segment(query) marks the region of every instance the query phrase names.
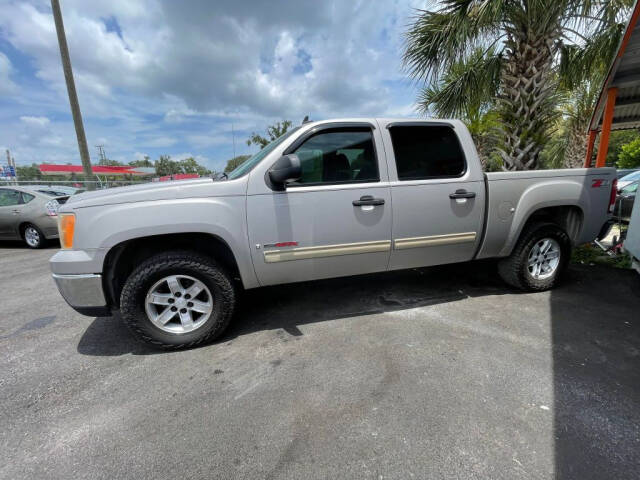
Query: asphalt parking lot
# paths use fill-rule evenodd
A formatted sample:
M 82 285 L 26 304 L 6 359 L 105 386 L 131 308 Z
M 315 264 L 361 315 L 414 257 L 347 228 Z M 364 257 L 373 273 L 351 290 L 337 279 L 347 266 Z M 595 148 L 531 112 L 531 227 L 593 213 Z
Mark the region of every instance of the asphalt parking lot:
M 423 478 L 570 479 L 637 478 L 640 467 L 640 279 L 634 272 L 573 265 L 563 286 L 552 292 L 522 295 L 507 288 L 495 276 L 493 263 L 478 263 L 277 287 L 246 292 L 229 333 L 218 343 L 183 352 L 159 353 L 133 341 L 118 318 L 84 318 L 67 307 L 50 279 L 47 261 L 56 249 L 31 251 L 17 244 L 0 244 L 0 289 L 3 298 L 0 319 L 0 479 L 67 478 L 247 478 Z

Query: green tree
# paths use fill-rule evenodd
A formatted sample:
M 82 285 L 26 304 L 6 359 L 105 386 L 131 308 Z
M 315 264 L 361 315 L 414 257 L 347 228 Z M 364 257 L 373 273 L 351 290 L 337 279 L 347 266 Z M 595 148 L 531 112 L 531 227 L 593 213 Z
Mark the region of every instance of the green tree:
M 145 155 L 143 159 L 136 160 L 132 161 L 129 162 L 130 167 L 131 166 L 143 168 L 150 168 L 154 167 L 154 163 L 151 161 L 149 156 Z
M 153 164 L 156 170 L 156 174 L 160 176 L 195 173 L 201 176 L 206 176 L 212 173 L 209 169 L 197 163 L 197 161 L 192 157 L 188 157 L 178 161 L 172 160 L 169 155 L 161 155 Z
M 634 140 L 626 144 L 621 147 L 621 151 L 618 157 L 617 162 L 617 167 L 623 169 L 640 167 L 640 136 Z
M 558 91 L 557 117 L 555 124 L 551 129 L 552 133 L 541 154 L 541 167 L 546 168 L 577 168 L 583 166 L 587 148 L 587 131 L 595 103 L 598 97 L 605 67 L 601 64 L 600 68 L 594 68 L 592 79 L 584 81 L 568 89 L 562 84 Z
M 227 161 L 227 163 L 224 169 L 224 173 L 229 173 L 234 170 L 252 156 L 250 155 L 239 155 Z
M 606 166 L 617 166 L 621 154 L 623 146 L 634 141 L 635 140 L 640 137 L 640 132 L 636 130 L 620 130 L 611 132 L 606 160 Z M 617 168 L 623 168 L 622 166 Z
M 28 166 L 16 166 L 16 173 L 19 180 L 25 180 L 23 181 L 32 180 L 40 180 L 43 176 L 39 169 L 39 167 L 36 163 L 32 163 L 32 165 Z
M 275 123 L 275 124 L 268 126 L 266 131 L 268 138 L 262 136 L 253 132 L 251 136 L 247 141 L 247 145 L 251 145 L 254 144 L 260 146 L 261 149 L 282 135 L 287 132 L 292 125 L 292 122 L 288 120 L 283 120 L 285 121 Z
M 187 157 L 189 158 L 181 159 L 179 163 L 183 173 L 191 174 L 195 173 L 201 176 L 206 176 L 211 174 L 211 171 L 205 167 L 197 163 L 197 161 L 192 157 Z
M 125 165 L 122 162 L 115 160 L 104 158 L 106 159 L 101 159 L 98 163 L 98 165 L 105 166 L 121 166 Z
M 174 175 L 175 174 L 183 173 L 179 162 L 172 160 L 169 155 L 160 155 L 160 157 L 155 161 L 154 165 L 156 170 L 156 174 L 160 176 Z
M 444 116 L 454 116 L 495 97 L 500 133 L 496 149 L 507 170 L 538 169 L 541 152 L 558 119 L 558 88 L 562 79 L 577 84 L 585 80 L 593 66 L 608 62 L 617 48 L 624 26 L 622 20 L 633 0 L 444 0 L 436 11 L 421 11 L 406 34 L 407 44 L 403 59 L 408 72 L 416 80 L 446 85 L 437 99 L 437 111 Z M 447 74 L 454 76 L 455 81 L 447 80 Z M 425 103 L 423 109 L 430 107 L 431 103 Z M 422 95 L 426 102 L 430 97 Z

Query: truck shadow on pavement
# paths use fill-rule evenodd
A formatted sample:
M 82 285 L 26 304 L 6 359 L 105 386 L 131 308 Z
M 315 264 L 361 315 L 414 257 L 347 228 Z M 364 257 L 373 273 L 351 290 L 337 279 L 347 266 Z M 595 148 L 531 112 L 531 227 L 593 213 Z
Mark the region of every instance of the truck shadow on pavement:
M 468 297 L 498 295 L 516 293 L 499 279 L 494 261 L 483 261 L 375 274 L 267 287 L 244 292 L 237 315 L 225 336 L 225 340 L 259 330 L 279 328 L 294 336 L 303 335 L 298 326 L 306 324 L 415 308 L 458 301 Z
M 472 296 L 498 295 L 515 292 L 507 287 L 499 278 L 493 261 L 476 262 L 384 273 L 267 287 L 241 292 L 236 313 L 227 331 L 217 343 L 226 342 L 236 337 L 258 331 L 281 329 L 293 336 L 302 336 L 299 326 L 304 324 L 388 312 L 457 301 Z M 98 317 L 85 331 L 77 347 L 78 353 L 95 356 L 116 356 L 130 353 L 138 355 L 157 354 L 164 353 L 134 340 L 121 319 L 115 314 L 113 317 Z

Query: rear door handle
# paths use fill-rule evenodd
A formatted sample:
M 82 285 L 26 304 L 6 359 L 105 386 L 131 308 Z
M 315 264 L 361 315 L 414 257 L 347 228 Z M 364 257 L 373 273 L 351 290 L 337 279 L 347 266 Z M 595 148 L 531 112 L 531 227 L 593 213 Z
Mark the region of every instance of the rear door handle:
M 477 193 L 473 192 L 469 192 L 464 189 L 458 189 L 453 193 L 449 194 L 449 198 L 453 199 L 468 198 L 475 198 Z
M 374 197 L 370 195 L 361 196 L 359 200 L 355 200 L 351 203 L 355 206 L 365 206 L 369 205 L 376 206 L 383 205 L 385 204 L 385 200 L 380 198 L 374 198 Z

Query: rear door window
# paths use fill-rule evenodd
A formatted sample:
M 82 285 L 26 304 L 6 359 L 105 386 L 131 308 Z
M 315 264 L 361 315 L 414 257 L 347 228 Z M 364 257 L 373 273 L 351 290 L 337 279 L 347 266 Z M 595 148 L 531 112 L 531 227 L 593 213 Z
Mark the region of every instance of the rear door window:
M 402 126 L 391 126 L 390 131 L 399 180 L 409 180 L 460 177 L 466 172 L 466 160 L 457 136 L 452 127 L 447 126 L 433 125 L 416 126 L 412 125 Z

